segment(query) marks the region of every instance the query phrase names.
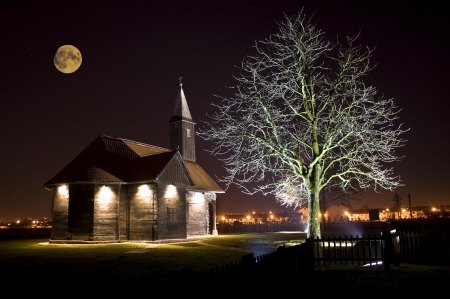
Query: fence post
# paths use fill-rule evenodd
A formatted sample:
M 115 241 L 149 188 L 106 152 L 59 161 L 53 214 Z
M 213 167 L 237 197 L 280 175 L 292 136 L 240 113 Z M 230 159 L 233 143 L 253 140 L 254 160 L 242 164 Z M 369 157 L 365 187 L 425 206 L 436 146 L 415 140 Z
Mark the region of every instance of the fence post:
M 389 271 L 391 262 L 392 262 L 394 250 L 392 241 L 392 237 L 391 233 L 387 230 L 383 230 L 382 233 L 382 238 L 383 244 L 382 248 L 383 252 L 383 259 L 384 269 L 385 271 Z
M 314 272 L 315 268 L 314 251 L 314 237 L 309 237 L 311 238 L 307 238 L 304 244 L 304 256 L 302 256 L 303 262 L 303 263 L 306 267 L 305 266 L 307 273 L 309 273 Z
M 249 253 L 243 256 L 242 257 L 242 265 L 245 271 L 249 271 L 253 270 L 254 267 L 256 263 L 256 258 L 255 258 L 253 253 Z
M 274 254 L 274 259 L 271 261 L 272 265 L 272 271 L 278 272 L 281 273 L 288 273 L 286 272 L 288 268 L 286 256 L 286 249 L 285 245 L 281 245 L 276 248 L 275 256 Z

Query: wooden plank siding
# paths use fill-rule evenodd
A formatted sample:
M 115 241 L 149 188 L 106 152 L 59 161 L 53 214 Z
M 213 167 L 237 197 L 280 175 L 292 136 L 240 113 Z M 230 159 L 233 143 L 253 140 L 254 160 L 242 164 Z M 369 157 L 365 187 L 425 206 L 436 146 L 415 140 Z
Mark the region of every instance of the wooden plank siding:
M 183 185 L 189 185 L 190 183 L 187 177 L 186 169 L 183 169 L 181 165 L 181 161 L 179 161 L 175 155 L 172 159 L 158 178 L 158 181 L 170 184 Z
M 51 239 L 59 240 L 63 240 L 71 236 L 68 232 L 68 214 L 69 204 L 68 191 L 67 186 L 55 186 L 52 191 L 53 193 L 52 211 L 53 219 L 52 217 Z
M 94 199 L 93 203 L 94 207 L 93 228 L 93 240 L 98 241 L 116 241 L 118 234 L 118 203 L 119 185 L 111 185 L 107 187 L 104 185 L 96 185 L 94 189 Z
M 93 235 L 94 211 L 94 194 L 95 184 L 69 184 L 69 196 L 68 219 L 68 231 L 71 235 L 70 239 L 75 239 L 92 241 Z
M 130 240 L 156 240 L 157 224 L 157 202 L 156 198 L 157 194 L 157 189 L 155 184 L 143 184 L 141 185 L 133 185 L 127 186 L 126 200 L 121 205 L 121 210 L 120 214 L 121 220 L 121 239 Z M 147 192 L 142 192 L 141 188 L 146 187 Z
M 157 194 L 158 200 L 158 240 L 167 239 L 183 239 L 187 238 L 186 223 L 186 190 L 185 186 L 165 185 L 161 183 L 158 186 Z

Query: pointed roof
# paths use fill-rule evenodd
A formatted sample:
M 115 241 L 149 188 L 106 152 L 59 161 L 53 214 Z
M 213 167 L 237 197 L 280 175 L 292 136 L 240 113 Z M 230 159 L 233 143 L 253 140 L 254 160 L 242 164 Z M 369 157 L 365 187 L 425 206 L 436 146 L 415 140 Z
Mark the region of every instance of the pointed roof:
M 185 120 L 188 121 L 193 122 L 191 114 L 187 104 L 186 98 L 185 96 L 182 88 L 181 77 L 180 78 L 180 87 L 175 104 L 172 117 L 169 123 L 181 120 Z
M 185 164 L 194 181 L 195 181 L 195 185 L 188 186 L 186 190 L 195 191 L 211 191 L 217 193 L 225 193 L 222 188 L 220 188 L 216 182 L 206 173 L 200 165 L 194 162 L 186 161 L 185 160 Z
M 162 173 L 174 158 L 182 165 L 180 166 L 186 178 L 183 181 L 189 185 L 195 184 L 181 157 L 180 153 L 176 150 L 172 151 L 166 149 L 128 140 L 106 136 L 99 136 L 90 144 L 77 156 L 58 173 L 54 177 L 44 184 L 45 188 L 56 184 L 80 182 L 98 182 L 121 183 L 140 182 L 157 180 Z
M 153 181 L 161 179 L 165 170 L 176 165 L 177 169 L 181 169 L 179 173 L 183 173 L 182 177 L 171 177 L 174 183 L 187 184 L 187 190 L 196 191 L 211 191 L 217 193 L 225 193 L 208 174 L 196 163 L 183 160 L 178 150 L 173 151 L 163 148 L 120 138 L 114 138 L 104 135 L 100 135 L 77 156 L 59 172 L 52 178 L 43 185 L 49 189 L 54 185 L 68 183 L 91 183 L 95 182 L 114 183 L 132 183 Z

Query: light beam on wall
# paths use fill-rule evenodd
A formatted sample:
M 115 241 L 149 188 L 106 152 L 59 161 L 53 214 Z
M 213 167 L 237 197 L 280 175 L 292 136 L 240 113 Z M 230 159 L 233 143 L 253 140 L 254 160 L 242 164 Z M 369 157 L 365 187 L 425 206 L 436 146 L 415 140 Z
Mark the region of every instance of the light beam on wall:
M 98 196 L 98 200 L 100 204 L 106 204 L 110 202 L 113 196 L 113 193 L 109 187 L 105 186 L 103 186 L 100 190 Z
M 176 193 L 176 187 L 173 185 L 167 185 L 165 194 L 165 198 L 172 198 Z
M 67 185 L 62 185 L 58 187 L 58 192 L 61 197 L 68 197 L 68 189 Z
M 191 204 L 192 203 L 199 204 L 204 202 L 205 198 L 204 197 L 201 193 L 197 192 L 195 192 L 192 198 Z
M 138 194 L 143 197 L 150 197 L 151 195 L 151 190 L 147 184 L 143 185 L 140 185 L 138 188 Z

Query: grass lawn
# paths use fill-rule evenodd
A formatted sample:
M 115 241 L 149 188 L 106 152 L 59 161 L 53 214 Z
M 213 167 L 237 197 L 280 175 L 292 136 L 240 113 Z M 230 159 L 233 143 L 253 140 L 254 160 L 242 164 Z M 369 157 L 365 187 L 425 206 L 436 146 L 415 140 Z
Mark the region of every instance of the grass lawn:
M 240 261 L 245 254 L 252 253 L 256 256 L 275 251 L 279 245 L 291 246 L 304 242 L 306 237 L 304 233 L 270 233 L 236 234 L 213 236 L 178 243 L 164 244 L 124 243 L 115 244 L 49 245 L 47 239 L 9 240 L 0 240 L 0 280 L 4 286 L 20 283 L 25 286 L 36 285 L 40 287 L 47 286 L 47 290 L 73 290 L 90 292 L 93 287 L 102 294 L 114 294 L 118 291 L 136 294 L 152 294 L 162 286 L 170 292 L 184 291 L 175 287 L 167 289 L 168 277 L 178 272 L 191 267 L 194 272 L 200 272 L 229 263 Z M 324 265 L 316 266 L 316 271 L 304 277 L 292 279 L 288 277 L 284 278 L 282 273 L 274 273 L 273 280 L 270 276 L 265 282 L 253 281 L 249 276 L 246 293 L 261 294 L 297 295 L 311 287 L 315 287 L 318 294 L 345 294 L 359 292 L 389 292 L 386 294 L 416 294 L 434 287 L 441 288 L 450 281 L 450 267 L 446 266 L 400 263 L 400 267 L 392 266 L 390 271 L 384 271 L 382 266 L 366 268 L 359 266 L 346 266 Z M 236 294 L 240 292 L 232 286 L 223 286 L 223 290 L 215 290 L 215 294 Z M 20 288 L 23 293 L 33 288 Z
M 101 279 L 105 281 L 119 281 L 124 283 L 141 284 L 164 282 L 170 275 L 191 267 L 193 271 L 203 271 L 226 264 L 240 261 L 243 255 L 253 252 L 255 256 L 273 251 L 280 245 L 287 244 L 298 244 L 304 241 L 306 235 L 302 233 L 264 233 L 260 234 L 244 234 L 211 236 L 187 242 L 164 244 L 127 243 L 107 244 L 67 244 L 49 245 L 47 239 L 7 240 L 0 240 L 0 279 L 3 283 L 24 280 L 29 282 L 58 280 L 83 282 Z

